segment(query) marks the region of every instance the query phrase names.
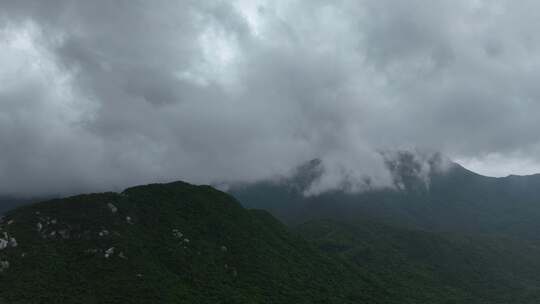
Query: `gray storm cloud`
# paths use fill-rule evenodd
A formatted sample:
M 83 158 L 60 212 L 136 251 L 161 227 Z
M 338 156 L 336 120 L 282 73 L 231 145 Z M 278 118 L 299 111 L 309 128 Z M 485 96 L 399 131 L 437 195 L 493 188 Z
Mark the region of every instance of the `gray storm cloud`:
M 118 189 L 132 184 L 181 179 L 197 183 L 253 180 L 281 174 L 310 158 L 321 157 L 327 169 L 325 190 L 340 182 L 342 174 L 359 180 L 366 176 L 381 186 L 391 182 L 379 149 L 430 149 L 481 167 L 484 159 L 537 165 L 540 140 L 538 133 L 540 59 L 537 12 L 540 6 L 536 1 L 430 1 L 424 0 L 304 1 L 76 1 L 0 0 L 0 193 L 32 195 Z

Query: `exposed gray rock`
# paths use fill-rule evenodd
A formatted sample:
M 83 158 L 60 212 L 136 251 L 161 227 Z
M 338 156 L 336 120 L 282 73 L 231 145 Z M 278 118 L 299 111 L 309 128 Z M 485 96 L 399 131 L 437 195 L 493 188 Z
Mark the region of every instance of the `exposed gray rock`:
M 104 257 L 107 258 L 111 257 L 114 254 L 115 248 L 113 247 L 110 248 L 105 251 Z
M 117 212 L 118 210 L 118 208 L 113 204 L 112 203 L 108 203 L 107 205 L 113 214 Z

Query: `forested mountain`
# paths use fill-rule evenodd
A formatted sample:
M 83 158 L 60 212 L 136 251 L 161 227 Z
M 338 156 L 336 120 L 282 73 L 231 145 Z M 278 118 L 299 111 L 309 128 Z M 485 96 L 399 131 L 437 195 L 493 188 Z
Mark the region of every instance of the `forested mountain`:
M 181 182 L 132 187 L 120 193 L 89 194 L 31 204 L 8 211 L 0 221 L 0 303 L 396 303 L 475 304 L 537 303 L 540 299 L 540 243 L 538 239 L 540 208 L 538 204 L 540 179 L 538 175 L 489 178 L 471 172 L 456 164 L 451 164 L 442 170 L 433 161 L 428 172 L 429 182 L 419 174 L 420 166 L 405 155 L 388 164 L 396 187 L 355 192 L 339 190 L 308 196 L 304 193 L 324 172 L 321 161 L 315 160 L 300 167 L 292 177 L 278 180 L 233 186 L 230 190 L 237 198 L 208 186 L 196 186 Z M 271 213 L 290 225 L 285 225 L 273 217 Z M 266 209 L 270 212 L 245 207 Z
M 540 239 L 540 175 L 520 176 L 511 176 L 500 178 L 482 176 L 470 171 L 455 163 L 447 164 L 443 170 L 438 168 L 436 163 L 431 163 L 427 175 L 427 180 L 419 175 L 421 164 L 416 163 L 407 153 L 403 153 L 389 165 L 395 184 L 394 188 L 374 189 L 358 192 L 347 192 L 339 189 L 308 196 L 304 195 L 305 189 L 319 177 L 323 169 L 320 161 L 312 161 L 300 167 L 292 177 L 249 184 L 235 185 L 229 190 L 245 207 L 266 209 L 283 221 L 293 224 L 299 224 L 311 219 L 330 219 L 351 221 L 368 218 L 379 220 L 388 224 L 431 231 L 476 234 L 496 234 L 528 239 Z
M 297 231 L 308 240 L 314 242 L 323 251 L 337 258 L 342 258 L 369 273 L 385 284 L 394 298 L 401 297 L 405 303 L 537 303 L 540 299 L 540 242 L 521 240 L 503 237 L 473 236 L 457 234 L 437 233 L 397 228 L 370 221 L 357 221 L 353 223 L 347 223 L 325 220 L 319 220 L 306 223 L 298 227 Z
M 122 192 L 83 195 L 30 205 L 8 212 L 0 226 L 0 298 L 7 303 L 385 303 L 385 286 L 375 283 L 371 275 L 353 267 L 342 260 L 331 258 L 289 230 L 266 212 L 245 210 L 231 196 L 207 186 L 194 186 L 180 182 L 170 184 L 133 187 Z

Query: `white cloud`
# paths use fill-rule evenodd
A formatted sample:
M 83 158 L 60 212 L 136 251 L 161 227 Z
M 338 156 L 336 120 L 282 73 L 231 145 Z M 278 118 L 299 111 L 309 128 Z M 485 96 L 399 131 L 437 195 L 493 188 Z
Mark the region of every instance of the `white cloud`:
M 367 175 L 383 184 L 390 182 L 378 153 L 379 149 L 416 148 L 440 151 L 484 172 L 528 171 L 537 170 L 538 121 L 540 89 L 535 81 L 540 75 L 540 42 L 536 34 L 539 22 L 534 13 L 540 6 L 534 1 L 428 1 L 424 0 L 308 1 L 151 1 L 0 1 L 0 34 L 1 39 L 0 140 L 3 150 L 0 159 L 0 192 L 35 193 L 115 189 L 136 183 L 180 179 L 201 183 L 225 180 L 254 180 L 282 173 L 306 160 L 320 156 L 330 168 L 319 189 L 329 189 L 345 177 L 356 181 Z

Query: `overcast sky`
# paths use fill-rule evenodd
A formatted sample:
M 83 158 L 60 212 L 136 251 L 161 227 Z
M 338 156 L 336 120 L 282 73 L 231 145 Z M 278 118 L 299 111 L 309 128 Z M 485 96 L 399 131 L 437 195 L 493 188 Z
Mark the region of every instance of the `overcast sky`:
M 390 149 L 424 149 L 441 152 L 469 168 L 488 175 L 525 174 L 540 171 L 540 22 L 538 1 L 426 0 L 367 0 L 333 1 L 311 0 L 264 1 L 138 0 L 0 0 L 0 193 L 32 195 L 86 191 L 115 190 L 133 184 L 180 179 L 201 184 L 225 180 L 253 180 L 281 174 L 302 162 L 318 156 L 334 171 L 385 179 L 384 166 L 377 151 Z

